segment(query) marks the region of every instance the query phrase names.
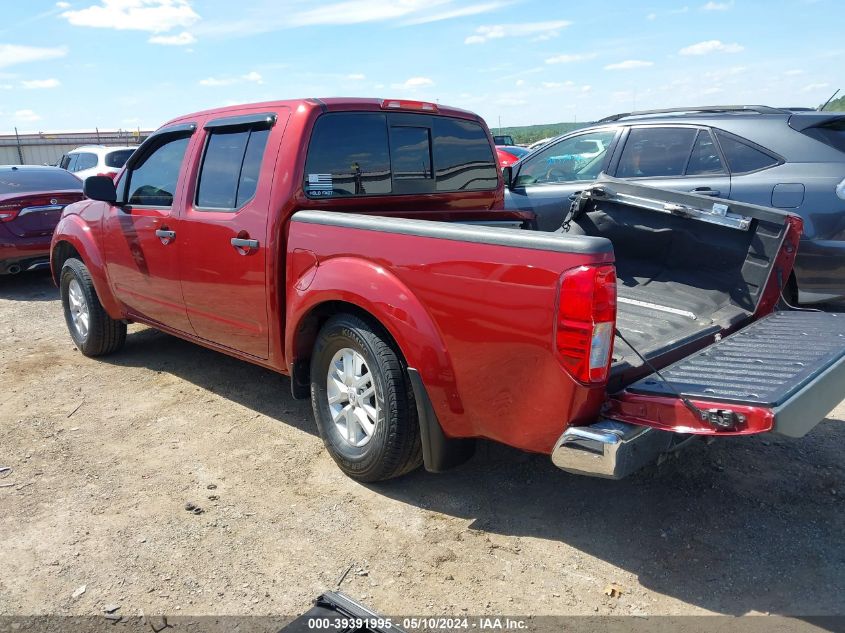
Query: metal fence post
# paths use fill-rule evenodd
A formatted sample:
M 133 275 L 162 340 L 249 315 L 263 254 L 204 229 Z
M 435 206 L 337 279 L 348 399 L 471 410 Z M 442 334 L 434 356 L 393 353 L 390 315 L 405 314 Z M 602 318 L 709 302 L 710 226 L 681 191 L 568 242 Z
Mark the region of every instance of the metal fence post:
M 17 127 L 15 127 L 15 132 L 17 148 L 20 164 L 23 165 L 24 163 L 24 159 L 22 150 L 21 143 L 18 132 Z

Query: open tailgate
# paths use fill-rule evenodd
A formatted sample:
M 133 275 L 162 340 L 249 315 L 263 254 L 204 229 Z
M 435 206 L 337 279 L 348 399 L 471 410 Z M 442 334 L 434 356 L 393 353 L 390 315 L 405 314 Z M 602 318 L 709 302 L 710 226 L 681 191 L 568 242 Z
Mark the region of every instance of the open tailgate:
M 740 435 L 772 431 L 792 437 L 801 437 L 818 424 L 845 396 L 845 313 L 790 311 L 770 314 L 735 333 L 630 385 L 609 399 L 605 416 L 615 420 L 683 433 Z

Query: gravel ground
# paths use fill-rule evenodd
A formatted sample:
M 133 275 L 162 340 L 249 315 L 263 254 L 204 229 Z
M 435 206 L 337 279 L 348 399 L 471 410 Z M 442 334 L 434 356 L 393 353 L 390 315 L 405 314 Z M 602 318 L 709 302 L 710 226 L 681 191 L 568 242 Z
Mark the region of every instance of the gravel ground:
M 544 458 L 485 443 L 469 463 L 441 476 L 420 472 L 380 485 L 361 485 L 343 476 L 322 448 L 307 403 L 292 400 L 286 378 L 140 326 L 131 326 L 126 347 L 115 356 L 91 361 L 75 351 L 64 324 L 56 290 L 44 273 L 0 278 L 0 465 L 12 468 L 0 487 L 0 615 L 101 613 L 105 605 L 118 605 L 122 614 L 299 614 L 321 590 L 332 589 L 348 568 L 341 589 L 381 612 L 392 614 L 785 614 L 804 615 L 845 614 L 845 485 L 843 405 L 802 441 L 766 436 L 696 444 L 680 456 L 617 483 L 560 473 Z M 622 595 L 605 595 L 610 583 L 617 583 Z M 202 508 L 199 514 L 185 510 L 187 502 Z

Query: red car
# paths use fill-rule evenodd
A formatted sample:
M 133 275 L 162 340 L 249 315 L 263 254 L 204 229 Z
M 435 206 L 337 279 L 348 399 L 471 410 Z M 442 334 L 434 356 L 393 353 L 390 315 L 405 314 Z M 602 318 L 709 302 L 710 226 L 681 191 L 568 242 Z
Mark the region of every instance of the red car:
M 517 146 L 501 146 L 497 145 L 496 149 L 498 161 L 501 167 L 513 166 L 517 162 L 526 155 L 530 153 L 529 149 Z
M 769 208 L 650 188 L 613 180 L 593 182 L 571 205 L 566 232 L 546 233 L 529 229 L 534 216 L 502 210 L 505 172 L 498 170 L 490 132 L 476 114 L 431 103 L 368 99 L 307 99 L 222 108 L 183 116 L 160 128 L 134 152 L 117 180 L 95 175 L 84 182 L 88 200 L 67 206 L 53 236 L 51 263 L 70 335 L 81 353 L 94 357 L 116 351 L 125 343 L 128 322 L 139 322 L 288 376 L 294 397 L 311 399 L 318 430 L 329 452 L 344 473 L 365 482 L 397 477 L 421 465 L 438 472 L 466 459 L 478 437 L 545 454 L 566 471 L 621 478 L 695 436 L 730 436 L 772 432 L 800 438 L 845 396 L 845 314 L 773 312 L 791 270 L 802 227 L 799 217 Z
M 26 270 L 31 270 L 49 266 L 50 243 L 53 231 L 65 206 L 83 199 L 82 182 L 76 177 L 61 168 L 29 165 L 15 166 L 0 166 L 0 274 L 13 274 Z

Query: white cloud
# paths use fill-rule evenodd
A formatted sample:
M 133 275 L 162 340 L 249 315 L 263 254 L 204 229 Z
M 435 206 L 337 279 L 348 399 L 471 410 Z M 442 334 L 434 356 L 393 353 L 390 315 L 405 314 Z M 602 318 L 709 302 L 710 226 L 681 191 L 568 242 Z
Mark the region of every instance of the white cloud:
M 210 77 L 199 81 L 199 85 L 207 87 L 215 87 L 228 86 L 246 82 L 249 82 L 259 84 L 263 84 L 263 78 L 258 72 L 252 71 L 244 75 L 232 77 Z
M 393 87 L 399 89 L 413 89 L 433 86 L 435 82 L 431 79 L 426 77 L 412 77 L 400 84 L 393 84 Z
M 421 24 L 451 19 L 459 17 L 465 17 L 489 12 L 508 5 L 510 2 L 499 1 L 481 4 L 477 4 L 430 14 L 410 19 L 404 22 L 403 25 L 412 25 Z
M 30 109 L 22 109 L 14 112 L 14 118 L 18 121 L 24 123 L 30 123 L 35 122 L 41 120 L 41 116 L 36 113 Z
M 686 56 L 693 56 L 704 55 L 716 52 L 729 53 L 737 53 L 743 51 L 744 47 L 736 43 L 732 43 L 728 44 L 724 43 L 719 40 L 706 40 L 680 49 L 679 54 Z
M 575 84 L 571 81 L 566 81 L 564 82 L 542 82 L 542 87 L 549 89 L 557 89 L 567 87 L 571 87 Z
M 83 9 L 65 11 L 61 14 L 71 25 L 122 30 L 140 30 L 156 33 L 165 32 L 177 27 L 189 27 L 201 18 L 192 8 L 189 0 L 101 0 L 101 4 L 93 5 Z
M 400 2 L 389 0 L 347 0 L 299 12 L 288 16 L 288 22 L 290 26 L 356 24 L 369 22 L 384 21 L 405 17 L 429 8 L 450 4 L 450 0 L 404 0 Z
M 524 85 L 525 84 L 525 80 L 521 79 L 519 79 L 515 82 L 515 86 L 519 87 Z
M 349 74 L 346 78 L 350 80 L 359 81 L 367 79 L 365 78 L 367 77 L 363 74 L 359 73 L 355 73 L 351 74 Z
M 654 66 L 653 62 L 641 60 L 627 60 L 620 62 L 611 64 L 604 66 L 604 70 L 629 70 Z
M 148 43 L 171 46 L 184 46 L 192 44 L 197 41 L 195 37 L 190 32 L 184 31 L 176 35 L 156 35 L 149 37 Z
M 68 50 L 64 47 L 53 47 L 49 48 L 10 44 L 0 44 L 0 68 L 7 67 L 17 64 L 29 62 L 41 61 L 59 58 L 66 56 Z
M 733 2 L 716 2 L 711 0 L 701 7 L 702 10 L 707 11 L 727 11 L 733 7 Z
M 60 9 L 66 9 L 70 7 L 71 5 L 69 2 L 61 1 L 55 3 L 55 6 Z
M 505 107 L 514 107 L 528 105 L 529 101 L 523 97 L 518 95 L 507 95 L 499 97 L 493 102 L 497 105 Z
M 649 13 L 646 17 L 646 19 L 650 21 L 654 21 L 657 17 L 657 14 L 655 13 Z
M 820 90 L 828 87 L 831 85 L 828 83 L 811 83 L 802 88 L 801 92 L 812 92 Z
M 61 85 L 60 81 L 54 78 L 48 78 L 50 79 L 38 80 L 22 80 L 21 85 L 26 89 L 48 89 L 57 87 Z
M 548 39 L 558 36 L 560 30 L 571 25 L 571 22 L 564 20 L 516 24 L 492 25 L 479 26 L 473 35 L 469 36 L 465 39 L 465 44 L 480 44 L 493 39 L 498 39 L 506 37 L 526 37 L 535 36 L 534 41 L 541 39 Z
M 596 53 L 587 53 L 585 54 L 563 54 L 554 56 L 546 59 L 545 64 L 555 64 L 570 63 L 592 59 L 596 57 Z
M 790 76 L 795 76 L 802 75 L 806 72 L 805 71 L 798 69 L 792 69 L 784 72 L 785 75 Z

